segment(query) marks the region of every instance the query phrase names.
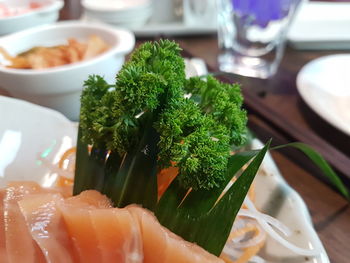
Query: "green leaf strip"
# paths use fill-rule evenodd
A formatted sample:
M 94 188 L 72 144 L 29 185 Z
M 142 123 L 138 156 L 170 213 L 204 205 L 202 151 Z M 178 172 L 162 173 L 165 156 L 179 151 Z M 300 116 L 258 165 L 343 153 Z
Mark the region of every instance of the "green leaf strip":
M 144 137 L 141 141 L 136 151 L 135 152 L 127 153 L 124 161 L 118 171 L 117 178 L 114 184 L 113 193 L 111 197 L 113 202 L 119 207 L 123 207 L 130 204 L 139 204 L 152 211 L 155 209 L 157 198 L 157 156 L 158 152 L 157 145 L 158 139 L 156 132 L 152 127 L 148 127 L 145 131 Z M 116 194 L 119 197 L 115 198 Z
M 191 192 L 184 201 L 183 199 L 187 191 L 181 188 L 177 180 L 174 180 L 163 196 L 160 200 L 155 213 L 161 224 L 188 241 L 196 243 L 211 253 L 216 255 L 220 255 L 230 233 L 236 215 L 242 204 L 251 184 L 268 149 L 270 142 L 262 150 L 237 153 L 231 157 L 228 166 L 228 171 L 225 179 L 227 183 L 214 193 L 213 190 Z M 247 168 L 214 207 L 214 205 L 228 182 L 232 179 L 236 172 L 254 157 L 255 157 Z
M 102 193 L 106 195 L 107 196 L 111 196 L 113 192 L 113 186 L 114 182 L 116 179 L 117 173 L 120 167 L 123 160 L 123 156 L 120 156 L 119 152 L 111 151 L 106 162 L 105 167 L 105 181 L 103 186 Z
M 76 160 L 76 169 L 75 173 L 74 182 L 73 194 L 76 195 L 85 190 L 93 189 L 101 191 L 103 186 L 104 180 L 104 166 L 106 158 L 107 151 L 104 149 L 100 149 L 92 148 L 90 154 L 88 149 L 88 145 L 81 141 L 81 133 L 79 128 L 78 133 L 77 147 Z
M 350 196 L 349 191 L 343 183 L 339 177 L 334 171 L 332 168 L 322 156 L 308 145 L 303 143 L 297 142 L 293 142 L 295 143 L 291 143 L 271 148 L 274 149 L 279 149 L 287 147 L 293 147 L 303 152 L 308 158 L 312 160 L 315 165 L 320 168 L 323 173 L 340 192 L 343 196 L 350 200 Z
M 230 233 L 234 221 L 239 210 L 240 209 L 258 170 L 270 145 L 270 140 L 253 160 L 246 169 L 220 200 L 213 209 L 208 212 L 201 221 L 201 225 L 200 228 L 206 228 L 206 231 L 200 231 L 193 242 L 195 242 L 202 247 L 211 253 L 218 256 L 220 255 Z
M 215 188 L 210 191 L 202 189 L 195 191 L 191 191 L 182 204 L 181 202 L 181 207 L 189 210 L 187 211 L 191 211 L 192 216 L 198 216 L 209 211 L 214 205 L 222 193 L 229 182 L 244 165 L 259 153 L 259 151 L 255 151 L 251 150 L 253 151 L 238 152 L 233 155 L 229 158 L 226 172 L 224 181 L 219 188 Z
M 155 210 L 155 214 L 161 224 L 171 230 L 179 223 L 179 221 L 176 216 L 178 211 L 177 209 L 188 191 L 182 187 L 180 185 L 178 180 L 173 180 L 159 201 Z
M 82 134 L 81 132 L 81 128 L 79 128 L 78 131 L 77 143 L 76 162 L 74 181 L 73 191 L 73 195 L 76 195 L 83 191 L 84 187 L 85 189 L 86 181 L 86 180 L 88 176 L 87 170 L 88 172 L 89 153 L 88 150 L 88 145 L 84 143 L 82 143 L 81 138 Z

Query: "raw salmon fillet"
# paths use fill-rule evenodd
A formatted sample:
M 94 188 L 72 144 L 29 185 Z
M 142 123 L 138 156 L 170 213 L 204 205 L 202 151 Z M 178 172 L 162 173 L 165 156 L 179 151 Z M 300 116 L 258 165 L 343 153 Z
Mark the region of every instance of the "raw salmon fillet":
M 223 261 L 200 247 L 184 240 L 161 225 L 151 212 L 136 205 L 131 205 L 124 208 L 112 208 L 110 201 L 107 197 L 94 190 L 85 191 L 77 196 L 66 198 L 56 189 L 51 190 L 42 188 L 34 183 L 22 182 L 20 183 L 11 183 L 4 191 L 0 192 L 0 200 L 4 202 L 2 207 L 0 204 L 0 214 L 4 215 L 2 220 L 0 219 L 0 235 L 5 236 L 5 242 L 0 243 L 5 260 L 1 259 L 1 263 L 9 262 L 18 263 L 38 263 L 42 262 L 55 263 L 110 263 L 114 262 L 123 263 L 222 263 Z
M 6 243 L 5 237 L 4 220 L 4 215 L 3 200 L 5 196 L 6 192 L 5 189 L 0 189 L 0 262 L 5 263 L 7 263 Z
M 44 257 L 39 247 L 33 239 L 27 228 L 24 216 L 23 216 L 18 205 L 18 201 L 22 200 L 26 195 L 43 192 L 42 188 L 37 184 L 33 182 L 14 182 L 8 184 L 3 202 L 4 210 L 4 221 L 6 244 L 7 255 L 9 263 L 17 263 L 21 262 L 32 263 L 36 263 L 45 262 Z
M 221 259 L 211 254 L 197 245 L 184 240 L 167 229 L 160 224 L 157 219 L 150 211 L 134 205 L 126 207 L 134 216 L 138 221 L 140 225 L 142 236 L 144 255 L 144 263 L 156 263 L 160 262 L 175 263 L 208 263 L 213 262 L 224 263 Z
M 102 258 L 101 263 L 117 262 L 134 263 L 142 263 L 143 261 L 142 240 L 138 222 L 136 220 L 127 209 L 122 209 L 115 208 L 111 209 L 98 209 L 90 210 L 90 217 L 93 223 L 94 231 L 97 235 L 98 245 L 100 249 Z
M 41 249 L 45 257 L 47 262 L 54 263 L 72 263 L 76 262 L 76 258 L 74 256 L 73 246 L 70 238 L 66 230 L 65 224 L 62 217 L 61 212 L 58 208 L 58 205 L 64 200 L 61 194 L 54 193 L 46 193 L 42 194 L 30 195 L 18 202 L 20 208 L 32 237 L 37 243 Z
M 90 263 L 102 262 L 101 250 L 98 245 L 97 234 L 94 230 L 91 218 L 90 217 L 90 210 L 94 209 L 111 207 L 108 199 L 97 191 L 90 190 L 82 192 L 80 195 L 65 199 L 64 203 L 59 206 L 63 216 L 67 229 L 68 233 L 72 240 L 80 262 L 85 263 Z
M 76 241 L 77 248 L 82 253 L 86 252 L 86 249 L 98 248 L 99 252 L 95 254 L 94 262 L 99 262 L 106 263 L 115 262 L 136 263 L 140 262 L 151 263 L 163 262 L 172 263 L 197 263 L 223 262 L 222 260 L 213 255 L 196 245 L 186 241 L 171 232 L 162 226 L 153 214 L 147 210 L 134 205 L 123 208 L 111 208 L 107 198 L 94 190 L 84 192 L 80 195 L 66 199 L 67 207 L 62 207 L 62 211 L 71 205 L 80 205 L 80 209 L 67 211 L 65 218 L 67 225 L 70 225 L 74 232 L 73 236 Z M 84 237 L 89 228 L 90 229 L 88 242 Z M 72 216 L 75 212 L 76 217 Z

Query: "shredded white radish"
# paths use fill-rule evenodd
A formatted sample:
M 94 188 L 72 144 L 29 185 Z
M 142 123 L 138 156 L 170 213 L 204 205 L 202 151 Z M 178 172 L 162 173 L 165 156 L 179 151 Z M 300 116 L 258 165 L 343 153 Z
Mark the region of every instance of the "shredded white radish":
M 266 214 L 264 214 L 258 211 L 254 211 L 247 209 L 243 209 L 243 208 L 238 212 L 238 216 L 243 216 L 253 218 L 257 220 L 257 221 L 262 220 L 266 221 L 269 224 L 277 229 L 281 232 L 286 236 L 290 236 L 292 232 L 291 231 L 290 229 L 281 222 L 278 220 Z
M 233 246 L 230 246 L 226 245 L 223 250 L 223 253 L 229 257 L 235 259 L 239 258 L 242 254 L 242 251 L 240 250 L 238 250 L 234 248 L 231 247 Z
M 262 246 L 266 238 L 266 233 L 261 227 L 255 219 L 237 217 L 237 218 L 231 231 L 234 235 L 234 237 L 229 239 L 225 246 L 223 250 L 223 255 L 234 261 L 238 259 L 243 256 L 245 248 Z M 261 261 L 258 256 L 257 263 L 261 263 L 265 261 Z M 252 259 L 255 259 L 254 255 L 249 262 L 256 262 Z M 238 236 L 236 231 L 241 231 Z
M 252 226 L 256 229 L 244 234 L 228 240 L 224 248 L 223 253 L 224 254 L 233 260 L 235 260 L 242 256 L 244 247 L 245 248 L 256 246 L 265 241 L 267 233 L 272 238 L 288 249 L 297 254 L 307 256 L 315 256 L 320 254 L 319 248 L 309 249 L 300 248 L 283 238 L 280 233 L 285 236 L 290 236 L 292 232 L 289 228 L 277 219 L 258 211 L 252 201 L 247 196 L 244 203 L 247 208 L 241 208 L 236 219 L 231 231 L 233 233 L 249 226 Z M 248 261 L 252 263 L 265 263 L 267 260 L 255 255 Z M 251 235 L 253 231 L 258 231 L 259 234 Z
M 256 263 L 266 263 L 266 260 L 261 257 L 257 256 L 253 256 L 249 261 L 249 262 Z
M 241 256 L 242 254 L 242 252 L 236 249 L 235 249 L 228 247 L 225 246 L 224 251 L 223 249 L 223 254 L 233 260 L 235 260 Z M 261 257 L 255 255 L 247 262 L 252 263 L 267 263 L 267 261 Z
M 37 160 L 40 161 L 41 161 L 42 165 L 49 168 L 50 170 L 50 174 L 58 174 L 67 178 L 72 178 L 72 172 L 67 170 L 64 170 L 60 168 L 56 165 L 53 164 L 45 158 L 40 157 L 42 156 L 37 156 Z
M 269 224 L 263 217 L 258 217 L 257 220 L 261 226 L 271 238 L 275 239 L 278 242 L 283 246 L 288 249 L 297 254 L 307 256 L 315 256 L 320 254 L 320 252 L 319 248 L 310 249 L 306 249 L 298 247 L 295 245 L 291 243 L 279 235 Z M 252 211 L 255 213 L 259 213 L 259 212 L 255 207 L 253 203 L 249 198 L 250 197 L 246 197 L 244 203 L 250 211 Z
M 244 227 L 245 225 L 245 223 L 246 221 L 239 217 L 237 217 L 234 222 L 231 233 L 233 230 L 237 230 Z
M 260 233 L 252 238 L 246 239 L 246 237 L 245 236 L 239 237 L 241 238 L 230 240 L 232 241 L 235 248 L 246 248 L 250 247 L 255 246 L 265 241 L 266 237 L 266 233 L 258 223 L 255 223 L 254 225 L 258 230 L 259 232 Z M 250 224 L 252 224 L 251 222 Z

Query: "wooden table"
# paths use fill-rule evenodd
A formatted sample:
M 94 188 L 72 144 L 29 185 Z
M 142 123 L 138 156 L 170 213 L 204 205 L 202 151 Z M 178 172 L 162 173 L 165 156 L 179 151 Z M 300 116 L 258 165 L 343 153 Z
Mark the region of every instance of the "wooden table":
M 230 80 L 242 82 L 250 121 L 249 126 L 262 141 L 272 137 L 278 143 L 297 140 L 309 143 L 322 152 L 331 163 L 338 169 L 345 180 L 349 183 L 350 173 L 350 137 L 333 128 L 313 112 L 302 100 L 296 91 L 295 78 L 297 73 L 304 64 L 313 59 L 328 54 L 336 53 L 336 51 L 297 51 L 288 47 L 277 75 L 269 81 L 263 81 L 247 78 L 234 77 Z M 348 202 L 328 185 L 314 166 L 299 154 L 294 151 L 289 150 L 281 152 L 271 152 L 281 172 L 290 185 L 302 196 L 310 211 L 314 225 L 324 245 L 332 263 L 350 263 L 350 207 Z M 174 39 L 192 56 L 203 58 L 212 70 L 217 70 L 217 57 L 218 51 L 216 34 L 192 37 L 178 37 Z M 82 11 L 78 0 L 66 0 L 65 8 L 61 12 L 61 19 L 78 19 Z M 144 39 L 138 39 L 137 44 L 143 43 Z

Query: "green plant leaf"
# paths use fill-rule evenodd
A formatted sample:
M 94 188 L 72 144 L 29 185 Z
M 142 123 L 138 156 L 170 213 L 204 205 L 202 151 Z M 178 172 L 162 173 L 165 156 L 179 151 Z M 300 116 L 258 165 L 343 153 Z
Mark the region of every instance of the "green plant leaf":
M 93 146 L 89 154 L 88 145 L 81 141 L 81 133 L 78 131 L 76 163 L 73 194 L 76 195 L 85 190 L 94 189 L 99 191 L 106 195 L 111 199 L 115 206 L 122 207 L 132 203 L 141 205 L 147 209 L 154 210 L 157 200 L 157 157 L 158 151 L 157 144 L 159 137 L 153 127 L 151 126 L 152 122 L 148 122 L 150 123 L 145 127 L 143 135 L 138 146 L 134 151 L 121 156 L 116 152 L 110 152 L 107 156 L 107 150 Z
M 238 178 L 220 200 L 214 205 L 218 198 L 221 192 L 217 192 L 211 197 L 212 189 L 206 193 L 202 192 L 200 194 L 194 193 L 191 199 L 187 200 L 190 195 L 183 199 L 187 191 L 182 190 L 177 181 L 178 180 L 174 180 L 161 199 L 156 209 L 156 215 L 161 224 L 188 241 L 196 243 L 211 253 L 216 255 L 220 255 L 229 235 L 235 218 L 242 204 L 252 182 L 269 147 L 270 143 L 269 141 L 262 150 L 238 153 L 232 156 L 229 163 L 227 179 L 231 180 L 238 170 L 255 156 L 253 160 L 242 174 Z M 196 207 L 201 207 L 202 211 Z
M 100 149 L 92 148 L 90 154 L 88 150 L 88 145 L 81 141 L 81 132 L 79 127 L 78 133 L 77 146 L 76 161 L 76 165 L 74 181 L 73 194 L 76 195 L 85 190 L 94 189 L 100 191 L 102 190 L 104 182 L 104 167 L 107 151 L 104 149 Z
M 229 235 L 234 221 L 238 212 L 241 207 L 244 200 L 255 177 L 267 151 L 270 145 L 270 140 L 257 155 L 236 181 L 214 207 L 214 208 L 207 213 L 201 221 L 201 229 L 208 228 L 204 235 L 202 230 L 198 233 L 196 240 L 191 241 L 196 243 L 211 253 L 218 256 L 220 255 Z
M 86 183 L 86 178 L 88 175 L 88 166 L 89 160 L 88 145 L 84 143 L 82 143 L 81 138 L 82 133 L 80 127 L 78 130 L 77 142 L 76 161 L 75 172 L 73 190 L 73 195 L 76 195 L 83 191 L 85 187 Z
M 350 200 L 350 196 L 349 191 L 338 176 L 324 158 L 316 151 L 306 144 L 298 142 L 293 142 L 295 143 L 291 143 L 274 147 L 271 149 L 279 149 L 287 147 L 293 147 L 301 151 L 312 160 L 315 165 L 319 167 L 324 174 L 330 181 L 340 192 L 343 196 L 344 196 L 349 200 Z
M 117 207 L 123 207 L 130 204 L 139 204 L 148 209 L 153 211 L 157 202 L 157 158 L 158 150 L 157 146 L 158 138 L 156 131 L 151 127 L 147 127 L 144 132 L 144 135 L 135 151 L 128 153 L 126 153 L 120 165 L 115 165 L 115 171 L 113 176 L 114 180 L 108 182 L 112 185 L 106 186 L 111 190 L 107 195 Z
M 202 189 L 195 191 L 191 191 L 186 198 L 181 204 L 181 207 L 185 207 L 190 210 L 193 216 L 198 215 L 198 216 L 209 211 L 213 206 L 227 185 L 230 181 L 243 166 L 259 153 L 259 151 L 250 151 L 238 152 L 229 157 L 227 169 L 224 182 L 222 183 L 220 187 L 212 189 L 211 191 L 203 190 Z
M 178 216 L 177 209 L 181 202 L 185 196 L 188 190 L 182 188 L 177 180 L 173 180 L 172 182 L 163 195 L 159 201 L 155 210 L 155 214 L 159 222 L 164 226 L 168 227 L 168 229 L 172 229 L 179 223 L 176 216 Z
M 117 173 L 120 166 L 123 160 L 123 156 L 122 156 L 117 152 L 110 151 L 108 158 L 105 165 L 105 181 L 103 186 L 102 193 L 106 195 L 106 196 L 110 196 L 113 192 L 113 185 L 116 179 Z
M 181 187 L 177 180 L 173 180 L 173 181 L 160 199 L 155 212 L 157 217 L 160 222 L 166 224 L 169 228 L 173 223 L 177 224 L 173 217 L 173 213 L 179 206 L 183 210 L 190 211 L 193 217 L 207 213 L 213 206 L 229 182 L 246 163 L 259 153 L 259 151 L 247 151 L 236 153 L 229 158 L 225 180 L 220 187 L 212 189 L 210 191 L 203 189 L 192 191 L 184 198 L 188 190 Z

